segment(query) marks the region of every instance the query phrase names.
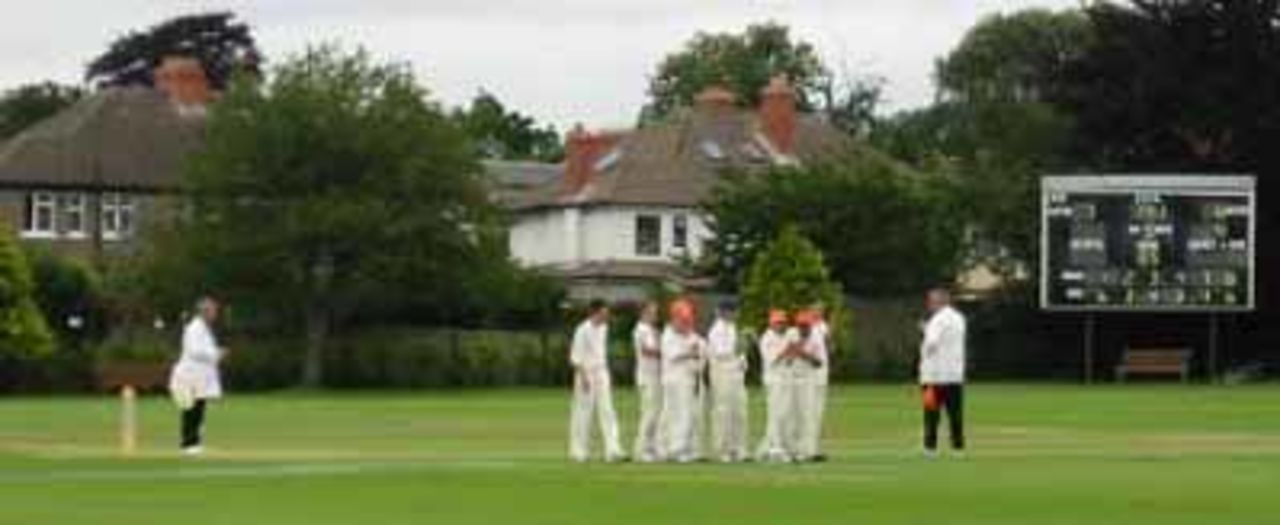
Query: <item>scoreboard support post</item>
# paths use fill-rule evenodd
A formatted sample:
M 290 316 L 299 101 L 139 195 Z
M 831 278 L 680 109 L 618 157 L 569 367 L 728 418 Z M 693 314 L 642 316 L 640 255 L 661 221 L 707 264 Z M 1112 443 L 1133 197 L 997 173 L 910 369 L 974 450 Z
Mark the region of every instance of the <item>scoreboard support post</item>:
M 1083 357 L 1083 377 L 1085 384 L 1092 384 L 1094 373 L 1094 362 L 1096 331 L 1096 313 L 1090 312 L 1085 315 L 1084 322 L 1084 338 L 1082 347 Z
M 1208 342 L 1208 361 L 1207 365 L 1208 375 L 1208 379 L 1210 383 L 1219 383 L 1219 378 L 1218 367 L 1219 355 L 1218 335 L 1219 329 L 1219 315 L 1215 312 L 1209 313 Z

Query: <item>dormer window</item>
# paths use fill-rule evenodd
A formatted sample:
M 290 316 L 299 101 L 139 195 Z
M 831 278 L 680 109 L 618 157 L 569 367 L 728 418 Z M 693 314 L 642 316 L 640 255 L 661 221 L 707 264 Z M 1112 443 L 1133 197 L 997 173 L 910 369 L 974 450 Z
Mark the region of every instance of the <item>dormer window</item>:
M 621 158 L 622 154 L 622 148 L 614 148 L 607 154 L 598 160 L 593 167 L 593 171 L 597 172 L 597 173 L 605 171 L 616 165 Z
M 725 153 L 718 143 L 711 140 L 703 140 L 700 144 L 700 149 L 707 158 L 714 161 L 720 161 L 725 159 Z

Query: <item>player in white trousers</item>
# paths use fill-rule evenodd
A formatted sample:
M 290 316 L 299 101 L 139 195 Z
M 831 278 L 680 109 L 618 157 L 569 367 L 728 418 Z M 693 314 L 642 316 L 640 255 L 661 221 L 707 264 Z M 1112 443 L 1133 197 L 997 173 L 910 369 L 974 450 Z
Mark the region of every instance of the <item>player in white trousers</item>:
M 796 454 L 796 419 L 798 415 L 795 402 L 792 368 L 797 334 L 788 327 L 788 315 L 784 310 L 774 309 L 768 313 L 769 327 L 759 340 L 759 349 L 762 366 L 762 379 L 766 392 L 766 429 L 758 450 L 758 456 L 763 461 L 791 461 Z
M 700 460 L 697 429 L 697 413 L 700 409 L 697 390 L 705 363 L 706 343 L 694 328 L 695 317 L 692 304 L 681 299 L 671 306 L 671 322 L 663 334 L 661 346 L 662 357 L 663 405 L 662 417 L 666 443 L 664 450 L 667 460 L 684 463 Z
M 574 372 L 574 388 L 571 412 L 569 453 L 572 460 L 583 462 L 589 460 L 591 435 L 591 418 L 596 415 L 604 443 L 606 461 L 613 462 L 626 460 L 620 441 L 618 426 L 611 395 L 611 380 L 607 362 L 608 320 L 609 310 L 602 300 L 591 301 L 589 317 L 577 326 L 571 346 L 569 359 Z
M 748 459 L 747 444 L 747 423 L 748 419 L 747 392 L 745 386 L 746 358 L 738 349 L 738 332 L 736 324 L 736 305 L 726 301 L 719 306 L 716 319 L 708 335 L 708 340 L 712 402 L 712 423 L 714 451 L 721 462 L 736 462 Z
M 646 304 L 641 311 L 640 318 L 633 332 L 632 340 L 636 358 L 635 381 L 639 399 L 640 415 L 634 447 L 634 457 L 640 462 L 653 462 L 663 457 L 662 450 L 661 416 L 662 404 L 661 353 L 658 322 L 658 305 L 652 302 Z
M 800 357 L 794 370 L 796 377 L 795 392 L 800 400 L 800 412 L 798 454 L 798 460 L 819 462 L 827 460 L 820 446 L 829 374 L 826 324 L 817 311 L 810 310 L 797 314 L 797 321 L 800 338 Z

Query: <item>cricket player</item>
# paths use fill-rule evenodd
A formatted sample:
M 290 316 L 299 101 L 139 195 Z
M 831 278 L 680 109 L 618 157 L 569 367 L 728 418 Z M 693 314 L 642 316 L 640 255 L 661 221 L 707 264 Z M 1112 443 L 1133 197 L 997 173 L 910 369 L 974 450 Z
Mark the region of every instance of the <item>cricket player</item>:
M 207 403 L 222 397 L 223 391 L 220 380 L 219 363 L 228 354 L 228 350 L 219 346 L 211 328 L 218 318 L 220 311 L 219 303 L 211 297 L 206 296 L 199 299 L 196 304 L 196 315 L 188 322 L 183 331 L 181 355 L 171 371 L 169 386 L 171 397 L 181 411 L 180 448 L 185 455 L 199 455 L 203 453 L 203 432 Z
M 828 336 L 826 324 L 817 310 L 801 311 L 797 316 L 800 349 L 799 358 L 793 369 L 795 376 L 795 394 L 800 400 L 798 460 L 818 462 L 825 461 L 826 457 L 821 452 L 820 445 L 829 373 Z
M 605 448 L 605 458 L 609 463 L 627 460 L 620 443 L 618 426 L 611 395 L 611 381 L 607 361 L 608 321 L 609 309 L 603 301 L 594 300 L 589 304 L 589 317 L 578 325 L 572 341 L 569 358 L 574 374 L 574 389 L 571 413 L 569 455 L 575 461 L 584 462 L 589 459 L 592 416 L 597 417 Z
M 951 306 L 951 296 L 947 290 L 939 288 L 928 292 L 925 303 L 930 316 L 925 324 L 920 351 L 919 377 L 924 399 L 924 453 L 933 458 L 937 453 L 937 430 L 940 420 L 940 408 L 945 409 L 950 426 L 951 447 L 958 452 L 963 452 L 965 445 L 963 422 L 963 385 L 965 378 L 965 366 L 966 322 L 963 316 Z
M 632 334 L 632 339 L 636 361 L 635 381 L 638 392 L 640 408 L 640 418 L 634 448 L 634 457 L 643 462 L 654 462 L 662 457 L 661 425 L 662 395 L 661 363 L 662 359 L 658 323 L 658 304 L 650 302 L 642 308 L 639 320 Z
M 762 367 L 762 379 L 766 392 L 767 421 L 765 434 L 759 447 L 758 454 L 761 461 L 791 461 L 796 453 L 796 435 L 794 422 L 797 414 L 793 393 L 792 357 L 798 334 L 788 326 L 788 315 L 784 310 L 774 309 L 768 313 L 768 328 L 758 341 Z
M 738 350 L 738 330 L 736 324 L 736 304 L 728 300 L 719 305 L 716 319 L 708 334 L 708 340 L 713 419 L 712 424 L 715 452 L 722 462 L 736 462 L 748 459 L 747 446 L 747 394 L 745 386 L 745 375 L 747 368 L 747 359 Z
M 665 452 L 668 460 L 683 463 L 701 460 L 697 424 L 697 413 L 700 409 L 699 395 L 700 377 L 705 366 L 706 343 L 695 329 L 695 316 L 692 304 L 682 299 L 672 304 L 670 324 L 663 334 L 661 348 L 662 357 L 663 405 L 662 414 L 666 441 Z

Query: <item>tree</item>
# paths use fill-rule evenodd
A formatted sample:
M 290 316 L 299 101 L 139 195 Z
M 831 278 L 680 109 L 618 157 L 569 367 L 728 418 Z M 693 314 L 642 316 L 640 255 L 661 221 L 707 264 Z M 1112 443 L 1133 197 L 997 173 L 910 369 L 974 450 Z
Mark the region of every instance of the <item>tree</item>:
M 363 307 L 396 294 L 434 297 L 436 289 L 447 290 L 483 258 L 499 227 L 467 140 L 404 66 L 374 64 L 367 53 L 325 48 L 311 49 L 275 68 L 267 83 L 237 82 L 210 112 L 205 149 L 193 158 L 185 180 L 192 212 L 174 237 L 183 252 L 169 261 L 188 261 L 201 272 L 200 279 L 219 293 L 235 293 L 259 311 L 266 311 L 305 329 L 306 345 L 302 383 L 310 387 L 321 384 L 324 345 L 336 323 Z
M 998 14 L 988 16 L 968 31 L 958 46 L 936 64 L 935 75 L 941 97 L 945 100 L 959 100 L 971 103 L 1013 102 L 1052 102 L 1061 100 L 1064 95 L 1062 79 L 1071 65 L 1082 56 L 1092 37 L 1091 27 L 1087 18 L 1078 10 L 1051 11 L 1046 9 L 1029 9 L 1006 15 Z
M 746 279 L 742 286 L 742 326 L 766 326 L 768 309 L 778 308 L 793 312 L 820 303 L 828 307 L 834 315 L 841 307 L 843 300 L 840 287 L 830 276 L 821 251 L 801 234 L 799 229 L 793 226 L 784 226 L 770 243 L 762 249 L 751 265 Z
M 513 160 L 534 160 L 557 163 L 564 155 L 559 134 L 552 125 L 539 127 L 535 119 L 513 110 L 509 110 L 492 94 L 481 90 L 467 107 L 454 110 L 451 116 L 471 139 L 479 156 L 487 158 Z
M 53 338 L 35 301 L 35 284 L 30 267 L 11 230 L 3 226 L 0 230 L 0 355 L 21 356 L 46 354 L 53 349 Z
M 0 143 L 32 125 L 54 115 L 78 101 L 84 96 L 84 90 L 78 87 L 63 85 L 50 81 L 25 85 L 5 91 L 0 97 Z
M 261 56 L 249 26 L 234 19 L 236 14 L 229 12 L 213 12 L 176 17 L 142 31 L 131 32 L 115 40 L 104 53 L 91 60 L 85 74 L 85 80 L 98 86 L 153 85 L 152 72 L 166 56 L 180 55 L 193 57 L 201 62 L 212 87 L 217 90 L 224 90 L 237 72 L 259 77 Z
M 944 177 L 913 171 L 868 148 L 846 159 L 803 167 L 779 168 L 756 174 L 745 173 L 724 177 L 705 206 L 712 234 L 706 264 L 710 273 L 721 276 L 721 286 L 730 290 L 741 282 L 760 250 L 787 224 L 793 225 L 825 253 L 834 277 L 850 293 L 878 296 L 915 292 L 928 286 L 953 278 L 963 243 L 963 221 L 956 220 L 960 211 L 953 197 L 955 184 Z
M 774 75 L 785 74 L 797 91 L 799 108 L 812 111 L 830 84 L 830 75 L 811 44 L 792 40 L 788 27 L 774 22 L 749 25 L 743 33 L 698 33 L 680 50 L 665 57 L 650 81 L 648 93 L 650 99 L 643 111 L 642 120 L 650 121 L 664 118 L 678 108 L 691 105 L 696 95 L 708 86 L 720 84 L 739 95 L 739 104 L 751 107 L 758 105 L 760 92 Z

